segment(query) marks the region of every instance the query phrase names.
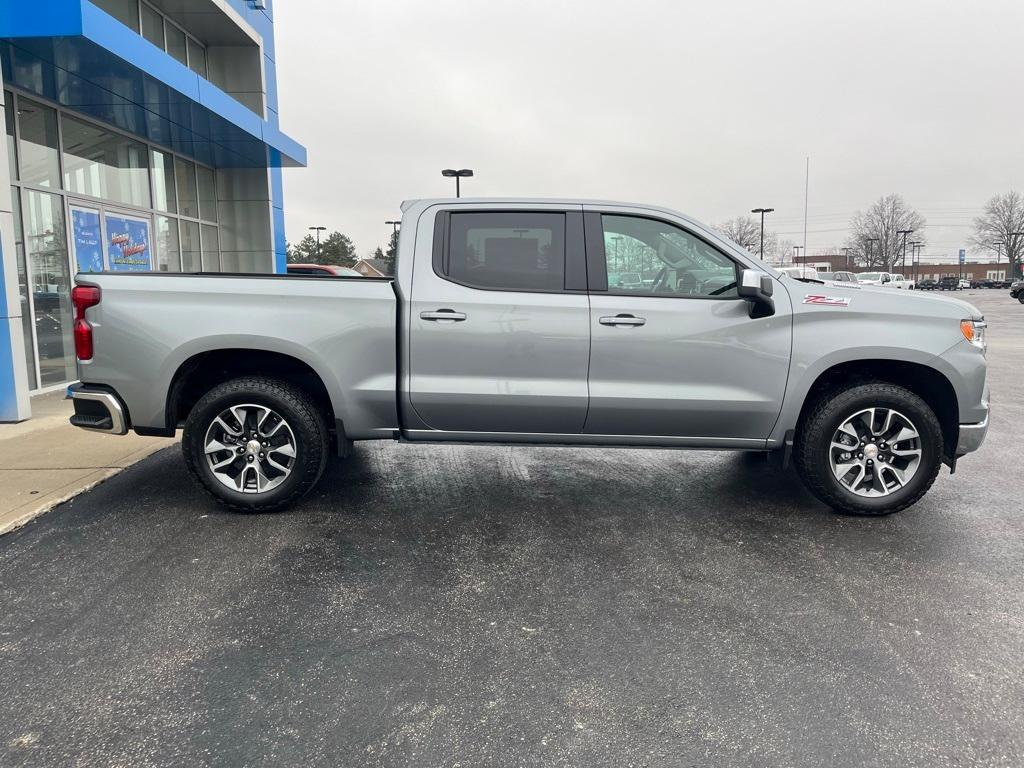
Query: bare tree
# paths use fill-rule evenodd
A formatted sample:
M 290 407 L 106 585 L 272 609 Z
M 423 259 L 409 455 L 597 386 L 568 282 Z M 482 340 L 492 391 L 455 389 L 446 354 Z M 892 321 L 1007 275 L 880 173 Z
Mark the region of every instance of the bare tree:
M 759 221 L 749 216 L 740 216 L 723 223 L 716 228 L 724 235 L 742 247 L 754 253 L 758 252 L 760 240 L 760 225 Z
M 974 233 L 969 241 L 972 247 L 989 252 L 1006 254 L 1010 268 L 1010 275 L 1015 277 L 1020 275 L 1020 265 L 1024 252 L 1024 196 L 1014 190 L 993 197 L 986 203 L 984 214 L 974 219 Z
M 865 211 L 856 212 L 850 222 L 851 237 L 847 241 L 853 261 L 869 268 L 891 271 L 896 262 L 902 260 L 904 253 L 904 235 L 900 234 L 900 230 L 911 230 L 913 235 L 907 235 L 906 240 L 925 241 L 922 230 L 926 222 L 925 218 L 907 205 L 901 195 L 894 193 L 880 198 Z

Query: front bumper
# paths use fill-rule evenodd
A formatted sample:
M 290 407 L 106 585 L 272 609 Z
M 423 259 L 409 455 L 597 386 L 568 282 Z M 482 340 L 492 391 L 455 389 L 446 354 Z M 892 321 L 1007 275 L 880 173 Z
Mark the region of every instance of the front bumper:
M 986 385 L 983 401 L 985 415 L 982 421 L 977 423 L 959 424 L 959 435 L 955 455 L 959 457 L 977 450 L 983 443 L 987 434 L 990 418 L 990 399 L 989 392 Z

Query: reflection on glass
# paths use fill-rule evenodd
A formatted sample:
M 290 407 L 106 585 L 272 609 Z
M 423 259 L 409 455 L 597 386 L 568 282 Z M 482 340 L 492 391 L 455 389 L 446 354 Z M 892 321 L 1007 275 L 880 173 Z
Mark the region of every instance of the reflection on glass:
M 173 57 L 181 63 L 187 66 L 187 49 L 185 33 L 179 28 L 169 22 L 166 25 L 166 51 Z
M 93 0 L 94 4 L 137 33 L 139 30 L 139 8 L 137 0 Z
M 179 242 L 177 220 L 163 216 L 155 216 L 156 230 L 155 242 L 156 248 L 156 269 L 163 272 L 181 272 L 181 258 Z
M 175 157 L 175 166 L 179 211 L 182 215 L 195 218 L 199 217 L 197 190 L 196 167 L 192 162 Z
M 199 227 L 197 223 L 182 220 L 180 224 L 181 256 L 181 272 L 198 272 L 202 271 L 201 255 L 199 233 Z
M 141 3 L 142 36 L 150 42 L 163 50 L 164 47 L 163 16 L 145 3 Z
M 57 116 L 55 110 L 25 98 L 20 97 L 18 115 L 20 134 L 19 154 L 21 163 L 21 179 L 24 183 L 42 187 L 59 188 L 59 169 Z
M 62 118 L 64 144 L 65 188 L 72 192 L 143 207 L 150 207 L 150 196 L 148 170 L 148 153 L 145 145 L 65 115 Z
M 4 91 L 5 117 L 5 121 L 7 137 L 7 145 L 10 173 L 10 177 L 12 181 L 17 180 L 17 158 L 14 123 L 14 107 L 13 94 L 8 91 Z
M 214 171 L 202 166 L 196 166 L 196 173 L 198 184 L 200 218 L 210 221 L 217 221 L 217 197 Z
M 203 224 L 201 228 L 202 234 L 202 255 L 203 271 L 212 272 L 220 271 L 219 236 L 217 227 L 210 225 Z
M 14 223 L 14 233 L 19 292 L 22 316 L 22 324 L 29 388 L 35 390 L 38 386 L 34 361 L 34 350 L 32 328 L 31 308 L 29 296 L 29 285 L 21 217 L 19 190 L 15 188 L 12 191 L 12 212 Z
M 152 153 L 152 166 L 155 198 L 154 207 L 159 210 L 173 213 L 177 211 L 175 192 L 175 185 L 173 157 L 167 153 L 154 149 Z
M 70 302 L 71 280 L 63 206 L 60 196 L 29 190 L 24 190 L 24 238 L 30 274 L 35 317 L 35 329 L 38 347 L 41 387 L 76 379 L 76 369 L 72 335 L 72 314 Z
M 188 66 L 195 72 L 206 79 L 207 76 L 207 69 L 206 52 L 202 45 L 190 38 L 187 40 Z

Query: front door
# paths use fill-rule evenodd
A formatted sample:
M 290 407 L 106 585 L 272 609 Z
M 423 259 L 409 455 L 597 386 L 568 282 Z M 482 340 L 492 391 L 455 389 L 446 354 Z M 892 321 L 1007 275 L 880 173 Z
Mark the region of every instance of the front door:
M 768 318 L 750 319 L 749 305 L 736 294 L 740 264 L 708 241 L 681 227 L 657 218 L 594 210 L 586 213 L 588 262 L 591 268 L 591 318 L 590 408 L 584 431 L 588 434 L 665 436 L 723 443 L 767 439 L 781 409 L 790 360 L 791 308 L 784 290 L 775 293 L 776 314 Z
M 580 208 L 540 206 L 525 210 L 493 210 L 462 208 L 436 213 L 432 259 L 426 248 L 417 250 L 410 309 L 409 396 L 416 415 L 432 430 L 456 432 L 580 434 L 587 412 L 587 372 L 590 344 Z

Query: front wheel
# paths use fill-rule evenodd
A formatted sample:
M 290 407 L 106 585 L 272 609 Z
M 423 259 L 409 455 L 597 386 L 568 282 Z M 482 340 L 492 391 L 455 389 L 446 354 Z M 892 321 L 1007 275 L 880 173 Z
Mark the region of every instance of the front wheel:
M 794 458 L 798 471 L 811 493 L 837 511 L 865 515 L 885 515 L 902 510 L 917 502 L 931 487 L 941 466 L 943 443 L 941 425 L 928 404 L 917 395 L 903 387 L 883 381 L 867 381 L 842 390 L 832 390 L 819 398 L 799 428 L 794 447 Z
M 1017 297 L 1018 301 L 1022 304 L 1024 304 L 1024 291 L 1021 291 L 1018 295 Z
M 246 377 L 228 381 L 213 388 L 199 400 L 189 415 L 184 428 L 182 447 L 187 467 L 193 476 L 215 500 L 234 510 L 249 512 L 277 511 L 295 502 L 311 489 L 325 469 L 328 453 L 328 431 L 324 416 L 307 394 L 289 383 L 265 377 Z

